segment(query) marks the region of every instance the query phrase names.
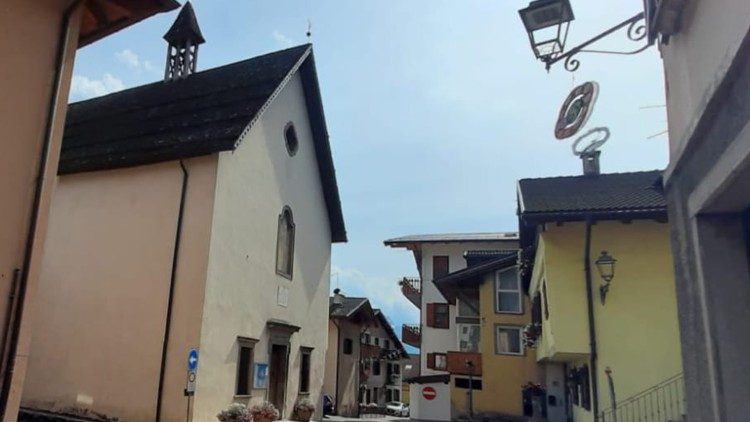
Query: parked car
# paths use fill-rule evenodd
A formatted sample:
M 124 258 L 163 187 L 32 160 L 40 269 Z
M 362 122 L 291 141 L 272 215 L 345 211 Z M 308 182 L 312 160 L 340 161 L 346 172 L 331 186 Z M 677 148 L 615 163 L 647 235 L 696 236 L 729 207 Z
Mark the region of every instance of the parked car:
M 391 415 L 403 417 L 409 417 L 409 407 L 401 402 L 392 401 L 386 404 L 386 412 Z

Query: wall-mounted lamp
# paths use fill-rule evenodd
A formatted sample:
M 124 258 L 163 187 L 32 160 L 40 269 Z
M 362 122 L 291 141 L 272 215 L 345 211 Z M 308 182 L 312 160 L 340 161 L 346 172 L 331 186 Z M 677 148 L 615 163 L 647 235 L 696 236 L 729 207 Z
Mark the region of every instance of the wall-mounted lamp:
M 600 287 L 600 297 L 603 305 L 611 283 L 611 282 L 615 274 L 615 265 L 617 260 L 610 256 L 607 251 L 601 251 L 600 255 L 595 262 L 599 274 L 603 282 Z
M 636 54 L 644 50 L 654 43 L 654 37 L 647 37 L 648 33 L 645 10 L 575 47 L 566 51 L 566 43 L 570 22 L 574 20 L 574 15 L 569 0 L 533 0 L 526 8 L 519 10 L 519 14 L 526 30 L 533 51 L 537 59 L 543 62 L 548 72 L 555 63 L 564 60 L 565 69 L 572 72 L 578 69 L 580 62 L 573 57 L 580 53 L 598 53 L 627 55 Z M 587 48 L 592 44 L 626 27 L 629 40 L 638 42 L 646 38 L 646 44 L 633 51 L 611 51 Z M 645 0 L 647 6 L 658 0 Z M 683 0 L 661 0 L 666 3 L 670 3 Z

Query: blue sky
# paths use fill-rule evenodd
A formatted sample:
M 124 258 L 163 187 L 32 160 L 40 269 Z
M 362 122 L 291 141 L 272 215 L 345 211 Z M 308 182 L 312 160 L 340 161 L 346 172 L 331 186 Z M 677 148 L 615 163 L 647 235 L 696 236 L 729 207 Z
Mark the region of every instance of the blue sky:
M 602 171 L 616 172 L 664 168 L 668 159 L 667 135 L 654 136 L 667 129 L 661 61 L 656 47 L 636 56 L 580 55 L 581 67 L 574 75 L 557 66 L 548 74 L 533 56 L 517 12 L 529 2 L 514 0 L 439 1 L 435 0 L 386 1 L 350 0 L 193 0 L 206 43 L 200 48 L 198 68 L 205 69 L 310 41 L 313 45 L 350 242 L 334 246 L 332 288 L 337 285 L 349 296 L 366 295 L 386 313 L 395 326 L 418 320 L 417 309 L 400 295 L 396 281 L 403 275 L 417 275 L 412 255 L 405 250 L 384 248 L 383 239 L 414 233 L 497 231 L 516 230 L 515 185 L 519 178 L 580 174 L 581 162 L 570 153 L 570 141 L 556 141 L 551 133 L 560 104 L 573 86 L 590 79 L 600 82 L 600 99 L 587 127 L 608 126 L 613 133 L 602 154 Z M 162 77 L 167 46 L 161 37 L 175 19 L 177 11 L 152 18 L 81 50 L 77 58 L 71 100 L 78 100 L 158 80 Z M 576 44 L 638 12 L 642 1 L 572 0 L 576 19 L 571 26 L 569 45 Z M 638 47 L 621 33 L 598 45 L 602 48 L 632 50 Z M 312 39 L 306 39 L 308 20 L 312 22 Z

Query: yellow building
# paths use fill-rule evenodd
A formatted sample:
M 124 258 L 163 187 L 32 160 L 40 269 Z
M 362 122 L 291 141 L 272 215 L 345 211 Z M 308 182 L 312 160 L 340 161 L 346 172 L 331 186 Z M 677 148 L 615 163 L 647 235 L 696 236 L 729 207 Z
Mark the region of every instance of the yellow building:
M 532 394 L 529 388 L 524 395 L 524 387 L 530 384 L 539 385 L 543 382 L 543 373 L 532 350 L 526 350 L 523 343 L 523 328 L 531 322 L 531 303 L 523 291 L 518 275 L 516 250 L 502 251 L 467 251 L 465 255 L 468 267 L 436 280 L 435 284 L 448 301 L 457 307 L 456 325 L 457 339 L 456 351 L 449 351 L 446 357 L 448 368 L 452 375 L 451 390 L 451 406 L 458 415 L 467 415 L 471 412 L 476 416 L 495 418 L 501 416 L 544 416 L 546 412 L 544 408 L 545 398 L 543 394 Z M 470 393 L 468 375 L 472 375 L 472 390 Z M 472 362 L 475 366 L 466 368 L 467 362 Z
M 540 308 L 538 314 L 539 330 L 536 339 L 536 359 L 545 365 L 548 385 L 557 382 L 567 389 L 567 415 L 575 421 L 612 420 L 650 415 L 648 420 L 670 421 L 680 419 L 684 412 L 681 357 L 675 287 L 665 200 L 660 187 L 661 171 L 613 174 L 589 174 L 581 176 L 520 180 L 518 190 L 522 253 L 521 258 L 522 280 L 535 304 Z M 555 379 L 555 370 L 566 375 Z

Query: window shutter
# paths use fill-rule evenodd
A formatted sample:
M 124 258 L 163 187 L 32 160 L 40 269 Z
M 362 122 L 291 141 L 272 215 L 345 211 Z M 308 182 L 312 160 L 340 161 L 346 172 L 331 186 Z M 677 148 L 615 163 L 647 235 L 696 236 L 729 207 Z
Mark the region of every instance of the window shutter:
M 427 356 L 427 368 L 431 369 L 435 369 L 435 353 L 428 353 Z
M 426 308 L 427 312 L 426 319 L 426 325 L 429 327 L 435 327 L 435 304 L 433 303 L 428 303 Z

